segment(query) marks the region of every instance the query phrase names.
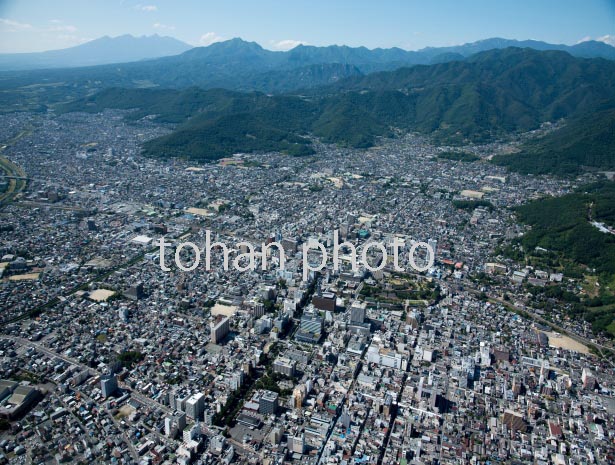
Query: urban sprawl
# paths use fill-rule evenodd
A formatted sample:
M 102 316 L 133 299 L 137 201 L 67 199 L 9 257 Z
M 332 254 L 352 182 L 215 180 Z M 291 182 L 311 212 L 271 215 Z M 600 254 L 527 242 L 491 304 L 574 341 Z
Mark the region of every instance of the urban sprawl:
M 1 191 L 9 194 L 0 211 L 0 298 L 2 326 L 0 337 L 0 461 L 13 463 L 206 464 L 476 464 L 480 463 L 607 464 L 615 460 L 615 376 L 610 341 L 593 333 L 589 323 L 535 307 L 524 286 L 577 286 L 556 270 L 527 266 L 500 253 L 503 245 L 525 233 L 510 209 L 536 197 L 569 193 L 576 185 L 569 180 L 515 174 L 486 162 L 461 163 L 437 158 L 445 149 L 416 134 L 380 141 L 375 148 L 360 150 L 315 143 L 316 155 L 296 158 L 278 153 L 238 154 L 211 164 L 141 157 L 140 144 L 171 130 L 146 118 L 128 124 L 119 110 L 99 114 L 14 114 L 0 116 L 1 157 L 15 172 L 0 179 Z M 186 267 L 196 259 L 194 248 L 178 246 L 188 241 L 203 250 L 208 230 L 212 240 L 248 253 L 247 243 L 281 244 L 258 257 L 269 265 L 243 271 L 223 265 L 223 253 L 211 253 L 211 266 L 185 272 L 172 265 L 177 256 Z M 423 273 L 410 267 L 410 250 L 417 241 L 425 241 L 434 252 L 434 263 Z M 334 230 L 375 268 L 371 272 L 362 261 L 353 269 L 349 244 L 338 249 L 339 267 L 331 259 L 317 272 L 324 255 L 333 256 Z M 515 147 L 516 141 L 464 147 L 484 160 Z M 309 266 L 304 280 L 303 249 L 310 241 L 323 244 L 305 251 Z M 170 271 L 161 270 L 159 237 L 167 243 L 163 255 Z M 419 247 L 415 256 L 419 268 L 429 260 Z M 393 262 L 393 243 L 399 243 L 399 272 Z

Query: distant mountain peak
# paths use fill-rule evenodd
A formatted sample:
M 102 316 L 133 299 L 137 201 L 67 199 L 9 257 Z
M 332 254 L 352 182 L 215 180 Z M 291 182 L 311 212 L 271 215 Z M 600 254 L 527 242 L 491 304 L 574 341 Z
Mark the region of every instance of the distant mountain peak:
M 558 50 L 567 52 L 574 56 L 586 58 L 593 58 L 600 57 L 610 59 L 615 59 L 615 48 L 603 42 L 591 41 L 583 42 L 574 45 L 554 44 L 532 39 L 525 40 L 509 39 L 498 37 L 493 37 L 459 45 L 444 47 L 427 47 L 418 51 L 418 53 L 427 54 L 435 54 L 454 53 L 467 57 L 474 54 L 490 50 L 507 48 L 511 47 L 528 48 L 541 51 Z
M 215 42 L 208 47 L 230 47 L 251 49 L 260 50 L 264 50 L 262 46 L 256 42 L 252 41 L 247 41 L 239 37 L 236 37 L 225 41 Z
M 154 34 L 150 36 L 134 36 L 130 34 L 125 34 L 114 37 L 106 35 L 79 45 L 64 49 L 35 53 L 0 54 L 0 70 L 23 70 L 41 68 L 62 68 L 131 62 L 180 54 L 192 48 L 192 46 L 171 37 Z
M 201 60 L 213 63 L 222 63 L 226 61 L 246 61 L 246 66 L 250 60 L 261 60 L 271 56 L 276 56 L 279 52 L 275 52 L 266 50 L 257 43 L 244 40 L 240 38 L 233 38 L 228 40 L 213 43 L 207 46 L 196 47 L 188 51 L 181 56 L 189 60 Z

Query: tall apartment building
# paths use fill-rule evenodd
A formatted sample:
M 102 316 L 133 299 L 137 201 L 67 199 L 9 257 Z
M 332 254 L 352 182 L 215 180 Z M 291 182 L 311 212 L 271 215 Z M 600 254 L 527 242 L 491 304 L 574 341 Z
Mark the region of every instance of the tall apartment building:
M 230 330 L 230 321 L 229 317 L 218 315 L 215 321 L 210 324 L 211 332 L 211 342 L 215 344 L 219 344 L 228 334 Z
M 275 373 L 279 373 L 292 378 L 295 374 L 296 368 L 296 362 L 285 357 L 278 357 L 273 364 L 273 370 Z
M 108 398 L 116 392 L 118 388 L 117 378 L 113 375 L 101 376 L 101 389 L 103 398 Z
M 185 402 L 185 412 L 188 417 L 195 420 L 199 420 L 204 411 L 205 403 L 205 396 L 201 393 L 197 393 L 188 398 Z

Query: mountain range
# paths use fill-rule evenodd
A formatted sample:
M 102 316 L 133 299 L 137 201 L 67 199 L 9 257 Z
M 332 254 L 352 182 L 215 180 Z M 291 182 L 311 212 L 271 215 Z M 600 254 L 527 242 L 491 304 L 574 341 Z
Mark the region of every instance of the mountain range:
M 128 118 L 151 117 L 178 125 L 173 133 L 145 144 L 144 151 L 151 156 L 178 156 L 203 160 L 216 159 L 237 152 L 281 150 L 297 156 L 312 153 L 311 138 L 354 147 L 370 147 L 380 137 L 390 137 L 401 131 L 420 131 L 447 145 L 483 142 L 538 128 L 544 122 L 569 119 L 569 125 L 551 136 L 522 148 L 522 153 L 508 157 L 496 157 L 495 161 L 522 172 L 572 174 L 579 172 L 571 166 L 593 169 L 614 169 L 612 110 L 615 106 L 615 60 L 608 59 L 615 48 L 599 42 L 586 42 L 573 46 L 558 46 L 541 42 L 492 39 L 456 47 L 423 49 L 417 52 L 392 49 L 299 46 L 287 52 L 270 51 L 253 42 L 236 39 L 190 49 L 178 55 L 120 64 L 0 73 L 0 110 L 100 111 L 106 108 L 133 109 Z M 512 43 L 528 47 L 504 47 Z
M 234 58 L 246 58 L 251 61 L 257 56 L 264 67 L 293 67 L 329 63 L 343 64 L 356 66 L 363 72 L 388 69 L 415 64 L 429 64 L 463 58 L 484 51 L 511 47 L 530 48 L 537 50 L 561 50 L 578 57 L 615 59 L 615 48 L 602 42 L 586 41 L 575 45 L 553 44 L 532 40 L 521 41 L 499 38 L 492 38 L 456 46 L 444 47 L 429 47 L 416 51 L 408 51 L 398 48 L 384 49 L 380 48 L 372 49 L 334 45 L 321 47 L 305 45 L 300 45 L 286 52 L 276 52 L 264 49 L 257 44 L 239 39 L 216 43 L 206 47 L 195 47 L 194 51 L 186 56 L 187 60 L 192 60 L 196 57 L 206 59 L 227 61 L 229 52 Z M 106 36 L 70 48 L 41 52 L 0 54 L 0 71 L 8 71 L 89 66 L 132 62 L 182 54 L 194 47 L 171 37 L 157 35 L 136 37 L 126 34 L 114 38 Z
M 398 48 L 370 50 L 364 47 L 331 46 L 319 47 L 300 45 L 287 52 L 266 50 L 256 43 L 233 39 L 203 47 L 195 47 L 177 55 L 146 60 L 85 67 L 0 72 L 0 110 L 45 110 L 48 105 L 85 96 L 109 87 L 143 88 L 148 87 L 181 88 L 193 86 L 273 93 L 297 92 L 338 82 L 350 77 L 364 75 L 379 71 L 390 71 L 419 64 L 426 65 L 466 60 L 477 52 L 501 48 L 511 45 L 529 46 L 534 49 L 561 49 L 575 55 L 586 57 L 615 58 L 615 48 L 601 42 L 584 42 L 575 46 L 555 45 L 534 41 L 521 42 L 502 39 L 490 39 L 455 47 L 424 49 L 420 51 L 406 51 Z
M 207 90 L 195 87 L 186 89 L 137 89 L 115 88 L 57 107 L 58 111 L 101 111 L 106 108 L 135 109 L 129 118 L 136 119 L 152 115 L 159 121 L 177 123 L 177 129 L 169 135 L 145 144 L 146 153 L 155 156 L 178 156 L 203 160 L 219 158 L 233 153 L 263 150 L 284 150 L 297 155 L 311 152 L 308 135 L 314 135 L 325 141 L 355 147 L 369 147 L 381 136 L 392 136 L 397 130 L 422 132 L 447 143 L 483 142 L 512 133 L 535 129 L 544 122 L 567 118 L 580 118 L 599 109 L 612 107 L 615 100 L 615 60 L 573 58 L 567 52 L 510 48 L 479 53 L 465 60 L 429 65 L 422 65 L 348 78 L 302 95 L 271 95 L 217 89 Z M 602 165 L 615 162 L 610 156 Z
M 192 48 L 192 46 L 171 37 L 157 35 L 136 37 L 127 34 L 113 38 L 106 36 L 69 48 L 35 53 L 20 53 L 0 54 L 0 71 L 11 70 L 18 70 L 77 67 L 136 61 L 180 54 Z

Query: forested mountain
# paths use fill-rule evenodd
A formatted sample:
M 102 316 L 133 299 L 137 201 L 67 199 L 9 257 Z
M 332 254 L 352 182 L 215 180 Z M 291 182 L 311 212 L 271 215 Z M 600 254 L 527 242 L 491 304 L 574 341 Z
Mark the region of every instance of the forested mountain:
M 552 44 L 541 41 L 531 40 L 515 40 L 500 38 L 490 38 L 457 46 L 445 47 L 430 47 L 420 50 L 425 54 L 431 52 L 432 56 L 436 56 L 445 53 L 452 53 L 461 55 L 466 57 L 477 53 L 495 49 L 500 49 L 512 47 L 523 48 L 529 48 L 541 51 L 555 50 L 564 51 L 576 57 L 589 58 L 599 58 L 615 59 L 615 48 L 603 42 L 590 40 L 578 43 L 574 45 L 570 46 L 562 44 Z
M 520 153 L 496 157 L 494 161 L 520 173 L 571 175 L 577 174 L 587 169 L 611 171 L 615 169 L 615 107 L 578 117 L 570 121 L 562 128 L 539 139 L 530 141 L 524 145 Z
M 195 86 L 206 88 L 222 87 L 226 89 L 278 93 L 301 91 L 337 82 L 346 77 L 363 75 L 379 71 L 391 71 L 404 67 L 463 61 L 474 54 L 488 50 L 497 50 L 513 45 L 535 49 L 562 49 L 575 56 L 615 58 L 615 48 L 600 42 L 586 42 L 573 46 L 555 45 L 532 41 L 519 42 L 502 39 L 491 39 L 455 47 L 429 48 L 418 51 L 408 51 L 397 48 L 371 50 L 364 47 L 333 46 L 321 47 L 301 45 L 287 52 L 266 50 L 256 43 L 237 39 L 232 39 L 205 47 L 195 47 L 180 54 L 154 59 L 86 67 L 4 72 L 0 72 L 0 110 L 44 110 L 51 104 L 81 97 L 109 87 L 143 88 L 148 87 L 181 88 Z M 122 62 L 133 49 L 131 45 L 121 46 L 115 58 L 95 51 L 109 42 L 143 40 L 123 37 L 113 39 L 105 38 L 69 49 L 44 53 L 60 58 L 64 55 L 82 57 L 81 46 L 86 51 L 94 49 L 82 65 L 100 63 L 97 55 L 104 55 L 104 62 Z
M 607 331 L 615 337 L 615 297 L 611 286 L 615 280 L 615 234 L 599 230 L 593 222 L 597 222 L 611 227 L 615 227 L 615 182 L 602 182 L 579 188 L 576 192 L 561 197 L 540 199 L 516 208 L 517 217 L 523 222 L 531 226 L 531 230 L 523 236 L 521 243 L 526 254 L 531 255 L 537 253 L 535 248 L 540 247 L 552 262 L 561 263 L 569 276 L 576 274 L 569 269 L 581 266 L 580 275 L 589 270 L 595 271 L 601 283 L 599 295 L 591 299 L 586 299 L 583 304 L 572 306 L 572 312 L 582 315 L 591 323 L 595 331 Z
M 307 153 L 309 145 L 308 140 L 291 137 L 312 134 L 326 141 L 357 147 L 369 147 L 377 137 L 390 135 L 392 129 L 416 130 L 449 142 L 482 141 L 512 132 L 534 129 L 543 122 L 566 118 L 579 118 L 615 100 L 615 62 L 601 59 L 580 59 L 563 52 L 541 52 L 529 49 L 511 48 L 480 53 L 467 60 L 407 68 L 346 79 L 303 96 L 267 96 L 263 94 L 198 89 L 176 90 L 112 89 L 58 108 L 63 111 L 99 111 L 104 108 L 139 108 L 133 117 L 156 115 L 159 120 L 181 123 L 175 133 L 149 143 L 145 150 L 151 154 L 213 159 L 235 152 L 281 148 L 296 153 Z M 215 134 L 225 141 L 222 148 Z

